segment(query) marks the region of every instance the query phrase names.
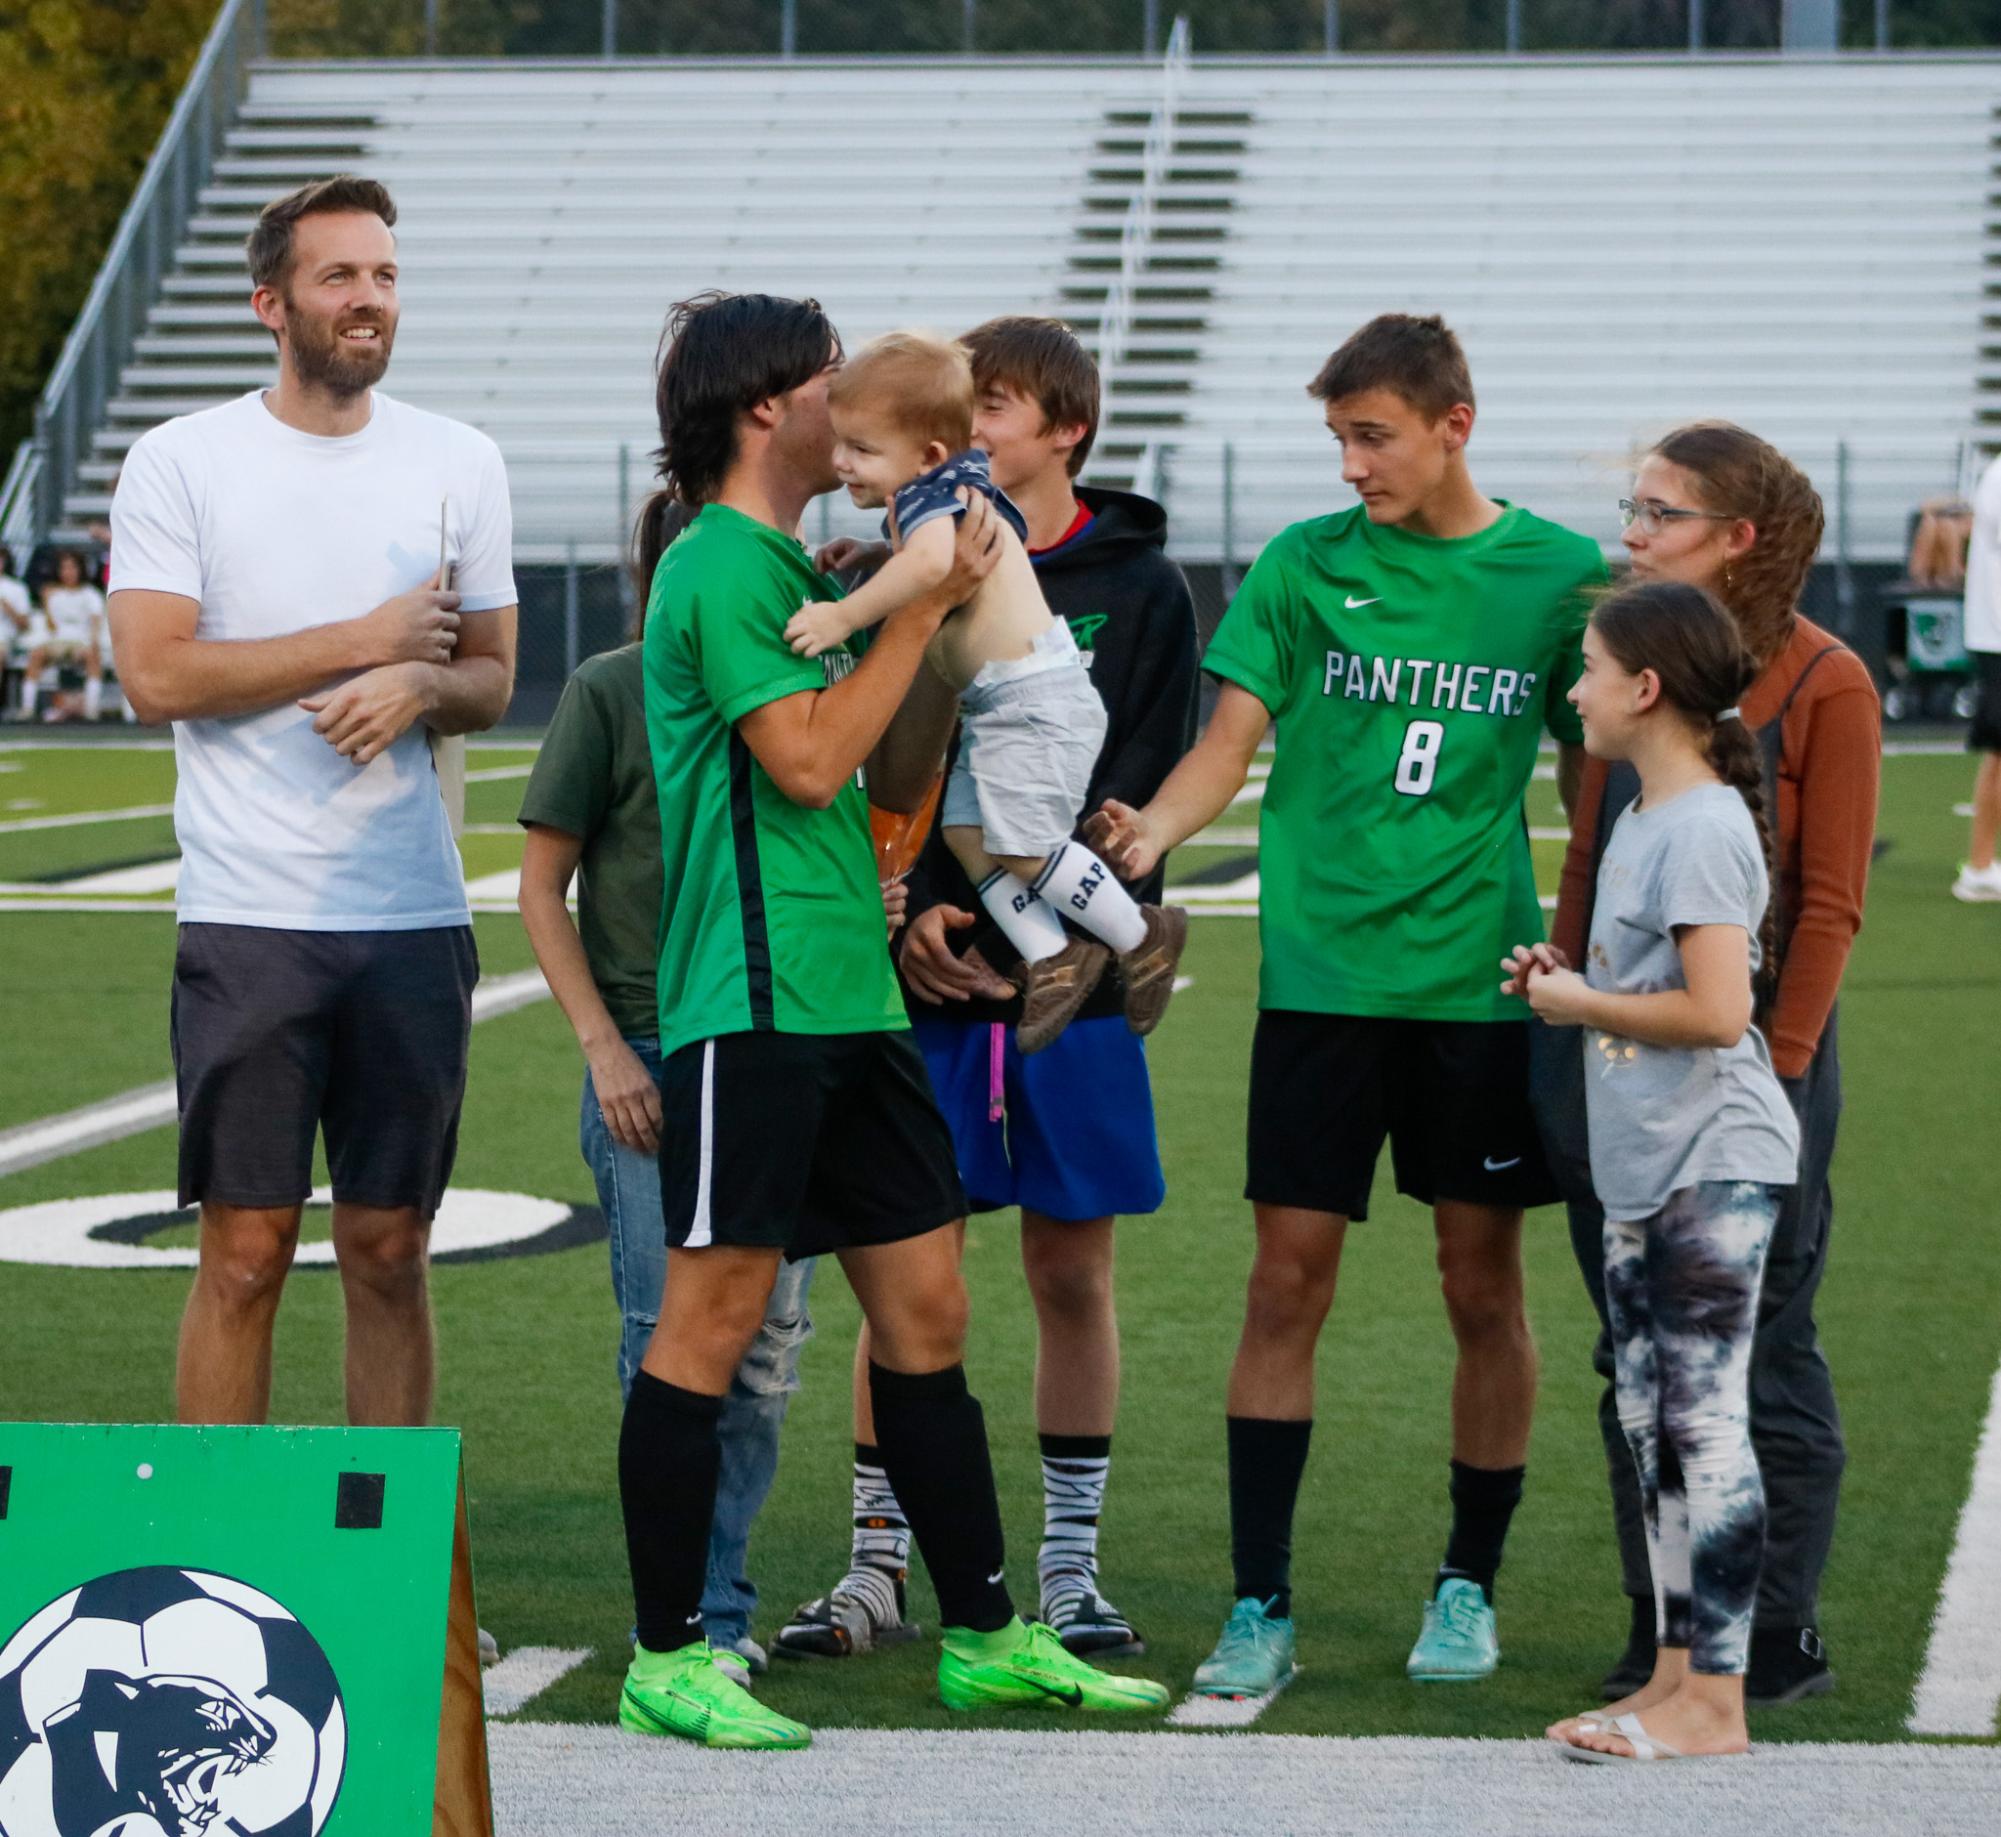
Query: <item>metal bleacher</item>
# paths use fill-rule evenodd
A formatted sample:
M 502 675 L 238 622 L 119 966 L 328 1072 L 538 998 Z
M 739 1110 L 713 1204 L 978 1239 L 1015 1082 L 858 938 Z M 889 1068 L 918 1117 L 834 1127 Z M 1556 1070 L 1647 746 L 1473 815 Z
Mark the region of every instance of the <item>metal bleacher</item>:
M 852 343 L 896 324 L 961 329 L 996 311 L 1057 311 L 1117 349 L 1096 477 L 1150 482 L 1167 495 L 1183 559 L 1245 561 L 1278 525 L 1350 501 L 1304 384 L 1345 332 L 1382 309 L 1444 312 L 1466 340 L 1480 397 L 1476 471 L 1486 487 L 1611 541 L 1630 452 L 1680 418 L 1727 414 L 1786 446 L 1820 482 L 1858 560 L 1895 554 L 1912 504 L 1950 487 L 1981 419 L 2000 61 L 1990 58 L 1185 60 L 1156 60 L 250 64 L 246 93 L 61 503 L 68 523 L 101 510 L 123 452 L 146 426 L 267 380 L 272 346 L 247 310 L 241 241 L 260 203 L 306 178 L 345 168 L 380 177 L 399 199 L 404 319 L 387 388 L 490 430 L 508 455 L 523 560 L 608 556 L 647 481 L 654 352 L 668 303 L 706 287 L 816 294 Z M 833 505 L 811 530 L 854 527 Z

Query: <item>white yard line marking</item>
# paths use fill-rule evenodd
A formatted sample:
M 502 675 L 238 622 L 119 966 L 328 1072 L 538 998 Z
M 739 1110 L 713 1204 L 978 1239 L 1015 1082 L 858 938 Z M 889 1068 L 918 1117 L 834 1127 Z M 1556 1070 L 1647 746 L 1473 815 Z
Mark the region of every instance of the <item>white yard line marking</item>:
M 1996 1645 L 1995 1630 L 2001 1623 L 2001 1371 L 1997 1371 L 1981 1438 L 1975 1457 L 1971 1487 L 1958 1523 L 1953 1551 L 1942 1583 L 1923 1670 L 1915 1690 L 1908 1728 L 1918 1734 L 1994 1736 L 2001 1699 L 2001 1645 Z
M 109 898 L 87 899 L 52 897 L 12 896 L 10 888 L 10 896 L 0 898 L 0 913 L 32 912 L 49 913 L 155 913 L 173 916 L 176 908 L 170 899 Z
M 1259 840 L 1259 832 L 1257 828 L 1216 826 L 1198 833 L 1181 846 L 1225 846 L 1256 847 Z
M 1532 841 L 1559 841 L 1568 842 L 1571 832 L 1567 826 L 1531 826 L 1528 832 Z
M 1962 740 L 1912 740 L 1906 741 L 1888 740 L 1883 743 L 1881 751 L 1885 757 L 1914 756 L 1951 756 L 1964 754 L 1967 750 Z
M 138 820 L 173 815 L 173 805 L 169 803 L 126 807 L 118 809 L 83 812 L 0 821 L 0 834 L 7 834 Z
M 1231 807 L 1261 801 L 1267 788 L 1268 780 L 1263 777 L 1257 777 L 1250 780 L 1230 801 Z
M 518 897 L 520 884 L 520 868 L 482 875 L 467 882 L 466 891 L 469 902 L 505 902 L 506 907 L 511 908 Z
M 132 1089 L 112 1099 L 0 1132 L 0 1175 L 10 1174 L 172 1122 L 177 1114 L 175 1084 L 169 1080 Z
M 173 891 L 177 886 L 181 865 L 180 857 L 176 856 L 169 859 L 91 874 L 55 883 L 53 888 L 67 894 L 158 894 Z
M 1464 1832 L 1487 1837 L 1685 1837 L 1693 1830 L 1775 1837 L 1993 1837 L 2001 1753 L 1982 1745 L 1759 1743 L 1751 1758 L 1724 1766 L 1586 1769 L 1567 1764 L 1544 1741 L 1288 1736 L 1167 1729 L 1125 1733 L 1071 1727 L 920 1731 L 823 1728 L 806 1751 L 765 1762 L 684 1742 L 635 1738 L 607 1724 L 595 1726 L 526 1721 L 489 1726 L 496 1824 L 511 1837 L 657 1837 L 668 1805 L 675 1837 L 741 1837 L 753 1799 L 775 1814 L 764 1823 L 809 1825 L 815 1837 L 976 1837 L 1008 1822 L 1049 1837 L 1103 1837 L 1104 1832 L 1218 1833 L 1335 1831 L 1358 1837 Z
M 508 823 L 471 823 L 464 825 L 460 833 L 464 835 L 497 836 L 502 835 L 520 837 L 524 832 L 518 823 Z
M 1171 992 L 1178 993 L 1194 985 L 1194 978 L 1190 976 L 1177 976 L 1173 982 Z
M 1251 1726 L 1298 1672 L 1295 1665 L 1293 1672 L 1270 1691 L 1250 1698 L 1223 1698 L 1190 1693 L 1168 1716 L 1170 1726 L 1182 1728 L 1245 1728 Z
M 169 1080 L 132 1089 L 108 1100 L 0 1132 L 0 1177 L 171 1123 L 177 1116 L 175 1084 Z M 532 970 L 481 980 L 472 999 L 472 1019 L 476 1023 L 514 1011 L 547 997 L 548 989 L 539 971 Z
M 567 1649 L 527 1646 L 509 1652 L 482 1676 L 486 1715 L 493 1717 L 514 1714 L 591 1657 L 591 1649 Z
M 531 775 L 534 769 L 532 764 L 484 768 L 466 773 L 466 783 L 471 784 L 525 778 Z
M 1205 908 L 1211 903 L 1231 903 L 1255 899 L 1259 891 L 1260 874 L 1254 870 L 1247 874 L 1226 882 L 1181 885 L 1168 888 L 1167 895 L 1173 902 L 1193 908 Z
M 1953 805 L 1952 813 L 1955 817 L 1964 818 L 1970 818 L 1973 814 L 1973 805 L 1969 802 L 1964 802 Z
M 26 753 L 45 752 L 172 752 L 174 745 L 172 739 L 167 737 L 108 740 L 83 740 L 52 737 L 45 738 L 13 738 L 0 741 L 0 752 Z

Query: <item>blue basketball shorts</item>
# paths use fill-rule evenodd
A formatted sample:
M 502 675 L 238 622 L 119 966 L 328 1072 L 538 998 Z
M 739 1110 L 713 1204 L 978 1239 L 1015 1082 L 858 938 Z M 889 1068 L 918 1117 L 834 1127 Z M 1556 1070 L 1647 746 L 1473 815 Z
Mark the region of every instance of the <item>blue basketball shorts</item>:
M 1144 1044 L 1115 1016 L 1075 1020 L 1044 1051 L 1025 1059 L 1016 1048 L 1013 1028 L 915 1018 L 913 1033 L 926 1061 L 936 1098 L 951 1131 L 965 1189 L 974 1212 L 1021 1206 L 1060 1221 L 1153 1213 L 1165 1197 Z

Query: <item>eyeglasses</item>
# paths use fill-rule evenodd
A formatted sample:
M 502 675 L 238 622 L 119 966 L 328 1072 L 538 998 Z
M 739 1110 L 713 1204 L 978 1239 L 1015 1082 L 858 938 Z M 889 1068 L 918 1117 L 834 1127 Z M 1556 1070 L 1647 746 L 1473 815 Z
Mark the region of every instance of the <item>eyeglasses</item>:
M 1621 499 L 1618 506 L 1621 514 L 1622 527 L 1631 527 L 1636 521 L 1645 535 L 1658 536 L 1670 522 L 1690 520 L 1736 521 L 1731 513 L 1714 513 L 1693 509 L 1670 506 L 1653 499 L 1639 500 Z

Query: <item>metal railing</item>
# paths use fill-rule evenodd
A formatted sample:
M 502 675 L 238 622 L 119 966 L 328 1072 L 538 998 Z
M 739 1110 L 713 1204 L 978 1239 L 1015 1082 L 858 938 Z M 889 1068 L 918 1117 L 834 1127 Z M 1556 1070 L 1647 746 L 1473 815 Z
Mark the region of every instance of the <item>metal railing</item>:
M 90 443 L 194 211 L 244 91 L 247 64 L 264 49 L 265 0 L 225 0 L 161 135 L 36 408 L 34 433 L 26 451 L 17 453 L 0 504 L 0 529 L 40 537 L 60 521 L 64 494 L 71 489 Z
M 1140 180 L 1130 200 L 1120 231 L 1120 267 L 1106 294 L 1100 317 L 1097 356 L 1102 401 L 1111 402 L 1117 369 L 1132 327 L 1139 285 L 1150 250 L 1156 197 L 1166 178 L 1174 144 L 1178 101 L 1190 58 L 1190 30 L 1186 16 L 1176 18 L 1163 61 L 1161 95 L 1143 142 Z

